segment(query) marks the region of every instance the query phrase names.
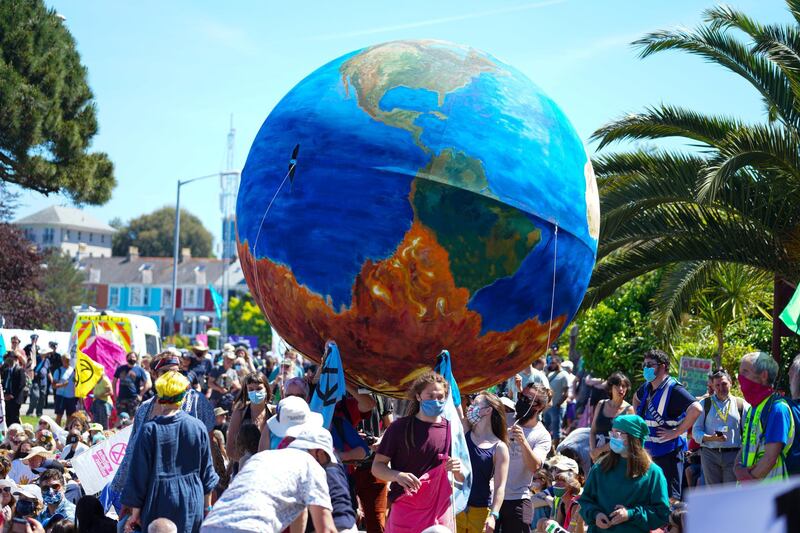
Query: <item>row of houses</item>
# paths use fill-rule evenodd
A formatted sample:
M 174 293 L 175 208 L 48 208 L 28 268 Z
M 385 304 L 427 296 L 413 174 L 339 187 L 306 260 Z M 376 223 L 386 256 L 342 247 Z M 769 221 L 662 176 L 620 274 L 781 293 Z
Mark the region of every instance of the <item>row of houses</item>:
M 89 291 L 89 300 L 84 303 L 101 310 L 135 313 L 151 317 L 157 322 L 164 336 L 177 331 L 185 335 L 193 335 L 219 325 L 211 293 L 211 286 L 221 294 L 225 269 L 224 260 L 213 258 L 193 258 L 188 248 L 183 249 L 178 265 L 176 313 L 172 314 L 173 257 L 140 257 L 136 247 L 131 247 L 125 257 L 113 257 L 111 251 L 111 236 L 115 230 L 78 209 L 56 206 L 45 209 L 15 222 L 23 231 L 29 240 L 41 250 L 56 248 L 73 257 L 78 269 L 85 273 L 85 283 Z M 238 260 L 234 260 L 228 266 L 228 281 L 231 293 L 244 293 L 248 291 Z

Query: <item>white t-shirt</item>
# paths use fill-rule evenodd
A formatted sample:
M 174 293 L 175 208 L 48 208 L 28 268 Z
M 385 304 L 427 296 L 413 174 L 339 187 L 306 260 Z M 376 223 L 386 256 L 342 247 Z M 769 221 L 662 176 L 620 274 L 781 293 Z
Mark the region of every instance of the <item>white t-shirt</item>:
M 509 450 L 510 460 L 506 484 L 504 500 L 516 500 L 530 498 L 530 487 L 534 474 L 524 464 L 522 453 L 521 444 L 516 442 L 510 442 Z M 541 421 L 531 428 L 522 428 L 527 441 L 537 458 L 543 462 L 546 458 L 551 448 L 552 443 L 551 436 Z
M 230 532 L 279 532 L 287 528 L 307 506 L 315 505 L 332 510 L 325 471 L 308 452 L 296 449 L 288 448 L 280 450 L 269 450 L 260 452 L 252 456 L 222 495 L 202 524 L 201 533 Z
M 38 477 L 29 467 L 27 464 L 23 463 L 21 459 L 13 459 L 10 470 L 7 477 L 14 480 L 18 485 L 23 484 L 28 484 L 32 483 L 34 479 Z

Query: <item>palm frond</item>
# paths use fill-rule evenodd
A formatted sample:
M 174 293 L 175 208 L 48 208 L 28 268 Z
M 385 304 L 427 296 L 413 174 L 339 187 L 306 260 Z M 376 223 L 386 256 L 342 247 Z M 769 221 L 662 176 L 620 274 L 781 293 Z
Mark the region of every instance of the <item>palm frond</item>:
M 757 169 L 772 170 L 785 178 L 784 184 L 793 184 L 794 191 L 800 189 L 800 153 L 797 148 L 800 144 L 800 137 L 791 130 L 777 125 L 755 125 L 730 133 L 721 145 L 718 157 L 712 160 L 701 181 L 698 196 L 702 200 L 715 200 L 718 191 L 732 176 L 749 167 Z
M 678 330 L 681 324 L 681 316 L 689 310 L 691 302 L 695 297 L 708 283 L 718 264 L 712 261 L 689 261 L 668 266 L 662 277 L 652 303 L 654 321 L 658 333 L 665 339 L 670 339 Z
M 762 55 L 752 53 L 751 47 L 729 34 L 724 30 L 710 25 L 700 27 L 693 31 L 680 29 L 653 32 L 634 42 L 640 49 L 640 57 L 646 57 L 655 53 L 668 50 L 681 50 L 697 55 L 722 66 L 747 80 L 761 95 L 769 114 L 778 117 L 784 122 L 796 127 L 800 122 L 796 95 L 788 79 L 774 63 Z
M 800 0 L 786 0 L 787 7 L 790 13 L 794 18 L 797 23 L 800 24 Z
M 711 146 L 722 140 L 731 132 L 743 127 L 743 123 L 733 118 L 707 115 L 683 108 L 672 106 L 663 105 L 647 108 L 644 113 L 634 114 L 629 114 L 600 128 L 592 134 L 592 140 L 600 140 L 598 150 L 615 141 L 625 139 L 629 140 L 650 139 L 657 139 L 671 137 L 684 137 Z

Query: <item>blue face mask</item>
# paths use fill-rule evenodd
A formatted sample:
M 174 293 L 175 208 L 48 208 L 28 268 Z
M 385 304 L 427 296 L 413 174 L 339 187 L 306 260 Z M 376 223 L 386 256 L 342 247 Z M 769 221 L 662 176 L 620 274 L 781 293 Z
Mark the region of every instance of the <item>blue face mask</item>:
M 255 391 L 248 391 L 248 397 L 251 403 L 258 404 L 263 403 L 266 398 L 266 391 L 262 390 Z
M 622 438 L 614 437 L 610 437 L 609 444 L 610 449 L 615 453 L 622 455 L 626 450 L 626 446 Z
M 434 417 L 440 416 L 444 410 L 445 402 L 444 400 L 434 400 L 431 399 L 427 400 L 422 400 L 420 403 L 420 408 L 422 412 L 425 416 Z
M 43 500 L 45 504 L 50 505 L 56 505 L 60 503 L 63 497 L 62 492 L 51 489 L 50 490 L 44 491 L 42 495 Z
M 643 370 L 643 378 L 644 378 L 646 382 L 650 383 L 655 380 L 656 376 L 656 369 L 653 367 L 645 367 Z

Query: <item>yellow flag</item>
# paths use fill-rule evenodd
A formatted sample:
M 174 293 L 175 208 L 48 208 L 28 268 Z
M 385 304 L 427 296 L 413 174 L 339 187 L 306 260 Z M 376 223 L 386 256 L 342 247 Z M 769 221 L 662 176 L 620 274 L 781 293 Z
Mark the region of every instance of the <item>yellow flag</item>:
M 104 367 L 91 359 L 78 349 L 75 371 L 75 397 L 84 398 L 92 391 L 94 387 L 101 378 L 104 372 Z

